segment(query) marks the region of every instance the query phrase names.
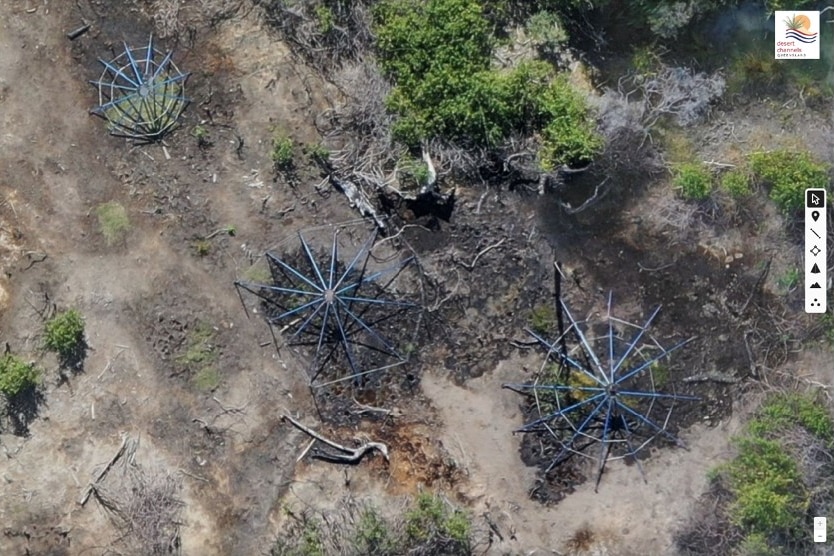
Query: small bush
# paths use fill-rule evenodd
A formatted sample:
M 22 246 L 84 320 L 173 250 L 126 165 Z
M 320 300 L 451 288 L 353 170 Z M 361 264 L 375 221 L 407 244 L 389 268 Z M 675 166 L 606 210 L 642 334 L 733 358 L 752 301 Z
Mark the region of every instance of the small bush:
M 804 192 L 806 188 L 821 188 L 828 189 L 829 178 L 826 166 L 814 160 L 809 153 L 783 150 L 766 152 L 758 152 L 750 155 L 750 164 L 755 175 L 764 182 L 771 186 L 770 197 L 784 213 L 791 214 L 804 207 Z
M 712 190 L 712 177 L 710 173 L 702 164 L 694 163 L 685 163 L 680 165 L 675 169 L 673 182 L 676 188 L 680 190 L 682 196 L 687 199 L 694 200 L 703 200 L 709 197 Z
M 514 132 L 540 131 L 542 139 L 540 158 L 545 169 L 554 168 L 562 164 L 573 166 L 587 164 L 598 152 L 602 144 L 584 98 L 571 87 L 567 79 L 557 76 L 550 65 L 541 61 L 526 62 L 511 70 L 496 70 L 489 67 L 495 39 L 481 4 L 474 0 L 383 0 L 373 8 L 380 68 L 395 84 L 386 100 L 387 107 L 398 116 L 392 131 L 400 141 L 413 146 L 426 139 L 438 137 L 468 145 L 495 147 Z M 555 41 L 554 19 L 544 14 L 532 22 Z
M 85 326 L 83 316 L 75 309 L 69 309 L 56 315 L 45 323 L 44 334 L 44 348 L 56 352 L 60 358 L 67 360 L 74 357 L 84 345 L 84 332 Z
M 407 184 L 413 184 L 417 186 L 422 186 L 428 183 L 429 177 L 429 168 L 423 160 L 407 157 L 398 162 L 400 178 Z
M 743 169 L 735 169 L 727 172 L 721 177 L 721 187 L 734 198 L 741 198 L 749 196 L 752 192 L 749 173 Z
M 762 406 L 757 413 L 756 417 L 749 423 L 748 428 L 751 434 L 761 437 L 768 437 L 787 430 L 792 426 L 799 425 L 818 438 L 829 442 L 834 441 L 834 423 L 826 408 L 808 396 L 792 393 L 771 396 Z
M 468 554 L 470 549 L 471 522 L 467 514 L 458 509 L 452 509 L 441 496 L 421 492 L 416 499 L 412 507 L 405 516 L 405 531 L 411 545 L 426 548 L 434 547 L 442 549 L 442 553 L 451 555 L 458 554 Z
M 192 130 L 191 134 L 196 140 L 199 148 L 205 148 L 210 147 L 213 143 L 209 132 L 207 128 L 201 125 L 196 125 Z
M 352 536 L 351 543 L 355 554 L 372 555 L 384 555 L 396 553 L 397 542 L 390 525 L 371 507 L 367 507 L 362 512 Z
M 811 516 L 813 496 L 810 488 L 822 488 L 817 482 L 819 478 L 804 477 L 800 465 L 809 463 L 802 457 L 798 457 L 788 440 L 803 437 L 797 432 L 804 429 L 812 440 L 822 442 L 825 450 L 830 450 L 834 439 L 834 424 L 826 408 L 807 396 L 791 393 L 770 396 L 748 424 L 746 434 L 735 441 L 739 453 L 732 461 L 718 468 L 717 479 L 726 481 L 733 498 L 729 506 L 729 517 L 733 524 L 741 528 L 746 537 L 740 548 L 750 548 L 742 554 L 767 554 L 771 553 L 751 551 L 756 547 L 771 547 L 765 540 L 781 539 L 790 542 L 804 539 L 807 534 L 807 523 Z M 807 441 L 803 441 L 800 448 L 804 448 Z
M 588 164 L 601 149 L 604 142 L 597 133 L 584 98 L 571 86 L 566 78 L 560 77 L 554 80 L 544 93 L 540 101 L 547 122 L 542 131 L 542 147 L 540 158 L 544 169 L 551 169 L 559 165 L 579 166 Z
M 643 75 L 651 75 L 656 73 L 662 66 L 662 62 L 656 51 L 656 47 L 649 45 L 635 47 L 631 59 L 631 65 L 638 74 Z
M 546 11 L 540 11 L 531 16 L 527 23 L 527 33 L 537 47 L 541 49 L 545 54 L 552 54 L 558 51 L 561 45 L 567 42 L 568 38 L 567 32 L 558 15 L 554 13 Z
M 211 251 L 211 241 L 204 239 L 201 239 L 194 241 L 193 246 L 196 255 L 200 257 L 205 257 L 209 255 Z
M 803 528 L 808 507 L 808 495 L 795 460 L 777 441 L 754 437 L 744 437 L 737 441 L 740 453 L 729 467 L 730 485 L 737 499 L 731 504 L 731 515 L 735 523 L 750 531 L 767 535 L 778 533 L 794 536 Z
M 293 165 L 293 154 L 294 144 L 291 138 L 281 134 L 277 134 L 273 137 L 272 144 L 271 159 L 276 166 L 280 168 L 287 168 Z
M 104 235 L 107 245 L 112 245 L 122 240 L 130 228 L 130 223 L 124 206 L 116 202 L 109 202 L 99 205 L 96 209 L 100 231 Z
M 777 549 L 769 544 L 766 536 L 760 533 L 750 533 L 741 542 L 736 552 L 737 556 L 780 556 L 782 553 Z
M 555 310 L 550 303 L 546 303 L 534 307 L 531 313 L 530 320 L 530 328 L 538 334 L 550 334 L 555 330 L 556 320 Z
M 330 150 L 326 147 L 320 143 L 318 143 L 313 145 L 309 145 L 306 150 L 308 155 L 313 161 L 318 162 L 326 162 L 330 157 Z
M 35 365 L 24 361 L 19 357 L 9 354 L 0 357 L 0 392 L 8 397 L 12 397 L 16 396 L 24 391 L 37 385 L 40 373 Z
M 331 9 L 327 5 L 319 4 L 314 9 L 314 13 L 320 33 L 327 34 L 332 30 L 334 25 L 334 15 Z
M 195 374 L 193 378 L 193 382 L 196 387 L 201 390 L 210 392 L 216 390 L 221 381 L 220 373 L 213 367 L 204 367 Z
M 202 322 L 196 324 L 187 334 L 185 344 L 179 354 L 175 357 L 175 361 L 191 374 L 191 382 L 199 389 L 205 391 L 213 391 L 220 384 L 221 376 L 215 366 L 218 354 L 214 341 L 215 331 L 209 324 Z

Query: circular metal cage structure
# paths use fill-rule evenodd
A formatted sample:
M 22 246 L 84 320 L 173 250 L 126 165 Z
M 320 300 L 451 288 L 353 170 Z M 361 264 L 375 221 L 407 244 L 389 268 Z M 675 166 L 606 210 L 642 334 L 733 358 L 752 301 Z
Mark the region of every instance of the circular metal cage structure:
M 185 82 L 190 74 L 181 72 L 172 59 L 172 52 L 164 53 L 156 49 L 151 35 L 146 46 L 133 48 L 124 43 L 124 51 L 110 61 L 99 59 L 104 68 L 99 79 L 91 82 L 99 91 L 99 105 L 90 112 L 105 119 L 111 134 L 143 142 L 150 142 L 159 140 L 176 126 L 179 118 L 189 101 L 185 96 Z
M 682 341 L 667 349 L 651 336 L 649 329 L 660 310 L 659 305 L 643 324 L 631 323 L 611 315 L 613 295 L 609 294 L 604 322 L 595 326 L 576 320 L 560 296 L 557 301 L 558 318 L 560 333 L 554 342 L 531 330 L 526 330 L 545 351 L 544 359 L 533 383 L 507 384 L 503 386 L 532 397 L 535 418 L 515 432 L 539 434 L 553 448 L 546 473 L 576 455 L 596 461 L 596 482 L 597 488 L 606 463 L 612 460 L 629 458 L 636 462 L 641 475 L 646 479 L 638 454 L 659 436 L 680 447 L 685 447 L 682 441 L 669 431 L 675 404 L 682 401 L 694 401 L 700 398 L 661 391 L 670 381 L 670 372 L 666 364 L 671 353 L 689 343 L 691 339 Z
M 415 273 L 407 271 L 414 261 L 414 257 L 404 257 L 383 240 L 377 242 L 377 231 L 368 233 L 350 226 L 338 225 L 305 230 L 264 254 L 266 266 L 249 278 L 234 282 L 240 294 L 246 292 L 257 297 L 257 304 L 250 310 L 263 313 L 275 340 L 291 347 L 302 359 L 309 362 L 309 381 L 313 388 L 347 382 L 365 388 L 374 386 L 372 381 L 380 372 L 403 364 L 416 349 L 423 305 L 415 294 L 421 287 Z

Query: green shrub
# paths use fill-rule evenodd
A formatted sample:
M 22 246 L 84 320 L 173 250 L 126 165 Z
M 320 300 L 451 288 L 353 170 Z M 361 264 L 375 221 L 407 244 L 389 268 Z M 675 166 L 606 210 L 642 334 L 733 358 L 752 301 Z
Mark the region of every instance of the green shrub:
M 368 507 L 363 510 L 352 536 L 351 543 L 355 554 L 379 555 L 396 554 L 397 542 L 388 523 L 372 508 Z
M 196 125 L 192 130 L 191 135 L 197 140 L 198 147 L 203 148 L 207 148 L 213 144 L 210 134 L 207 128 L 201 125 Z
M 702 164 L 696 163 L 684 163 L 675 168 L 673 182 L 675 187 L 679 189 L 684 198 L 692 200 L 703 200 L 709 197 L 712 189 L 712 177 L 709 171 Z
M 272 150 L 270 154 L 272 161 L 277 167 L 284 168 L 291 167 L 293 160 L 293 154 L 294 144 L 291 138 L 278 133 L 273 137 L 272 144 Z
M 330 7 L 324 4 L 320 4 L 313 8 L 319 31 L 324 34 L 328 33 L 333 29 L 334 23 L 334 15 Z
M 216 390 L 222 380 L 220 374 L 215 367 L 203 367 L 194 375 L 193 380 L 194 385 L 200 390 L 210 392 Z
M 35 365 L 24 361 L 19 357 L 9 354 L 0 357 L 0 392 L 8 397 L 13 397 L 28 389 L 37 385 L 40 373 Z
M 423 546 L 431 546 L 433 541 L 440 539 L 447 539 L 452 542 L 446 548 L 449 554 L 457 554 L 467 550 L 470 544 L 471 522 L 467 514 L 458 509 L 453 509 L 439 496 L 421 492 L 416 499 L 411 509 L 405 515 L 405 531 L 408 538 L 411 542 Z
M 200 257 L 204 257 L 210 254 L 211 250 L 211 241 L 204 239 L 199 239 L 193 242 L 193 247 L 196 255 Z
M 71 359 L 84 345 L 84 332 L 85 326 L 83 316 L 75 309 L 69 309 L 56 315 L 45 323 L 44 332 L 44 348 L 55 352 L 63 359 Z
M 631 59 L 631 65 L 638 74 L 643 75 L 651 75 L 655 73 L 661 68 L 662 64 L 660 57 L 657 53 L 657 48 L 652 45 L 641 46 L 635 47 Z
M 407 157 L 402 159 L 398 163 L 400 177 L 408 183 L 412 183 L 421 186 L 425 185 L 429 179 L 429 168 L 423 160 Z
M 307 149 L 307 155 L 313 160 L 319 162 L 324 162 L 328 160 L 331 154 L 329 149 L 320 143 L 318 143 L 313 145 L 309 145 Z
M 530 320 L 530 328 L 535 332 L 539 334 L 550 334 L 554 331 L 556 323 L 556 315 L 553 307 L 550 303 L 546 303 L 534 307 L 531 313 Z
M 733 497 L 729 507 L 729 517 L 735 525 L 740 527 L 747 535 L 741 547 L 751 549 L 741 554 L 759 554 L 752 549 L 762 544 L 761 540 L 774 538 L 801 539 L 806 535 L 812 496 L 804 481 L 796 454 L 787 448 L 783 439 L 790 437 L 798 427 L 802 427 L 830 449 L 834 440 L 834 424 L 825 406 L 804 395 L 790 393 L 770 396 L 762 405 L 748 424 L 746 434 L 735 441 L 739 453 L 734 459 L 719 468 L 715 475 L 719 481 L 725 479 Z M 766 550 L 760 554 L 770 554 Z
M 769 544 L 766 536 L 760 533 L 749 533 L 741 542 L 736 552 L 736 556 L 780 556 L 781 552 Z
M 797 425 L 801 426 L 819 439 L 830 442 L 834 439 L 834 422 L 826 408 L 812 398 L 805 395 L 794 393 L 776 395 L 770 396 L 758 411 L 755 418 L 749 423 L 748 428 L 751 434 L 760 437 L 768 437 Z
M 603 146 L 602 140 L 595 130 L 585 101 L 569 83 L 566 78 L 559 76 L 547 89 L 541 99 L 541 109 L 546 115 L 547 122 L 542 131 L 543 140 L 540 156 L 543 168 L 548 170 L 560 165 L 579 166 L 588 164 Z
M 809 497 L 795 460 L 777 441 L 754 437 L 744 437 L 737 441 L 739 454 L 728 468 L 731 489 L 736 497 L 730 507 L 732 520 L 749 531 L 770 535 L 776 533 L 792 536 L 804 530 Z
M 413 146 L 428 138 L 436 137 L 494 147 L 514 131 L 542 131 L 542 166 L 550 169 L 561 164 L 575 165 L 588 163 L 599 150 L 602 144 L 584 99 L 564 78 L 557 78 L 551 66 L 542 61 L 527 62 L 514 69 L 501 71 L 489 68 L 494 41 L 489 23 L 482 13 L 481 4 L 473 0 L 384 0 L 375 6 L 374 17 L 380 68 L 395 84 L 386 101 L 389 109 L 398 115 L 393 131 L 398 139 Z
M 527 23 L 527 33 L 534 43 L 547 54 L 556 52 L 562 44 L 566 43 L 568 39 L 567 33 L 558 15 L 554 13 L 546 11 L 540 11 L 531 16 Z
M 108 245 L 112 245 L 122 240 L 127 232 L 130 228 L 130 223 L 124 206 L 116 202 L 110 202 L 99 205 L 96 209 L 100 231 L 103 235 Z
M 748 196 L 752 193 L 750 182 L 750 174 L 744 169 L 733 169 L 723 174 L 721 178 L 721 187 L 730 194 L 733 198 L 742 198 Z
M 750 157 L 751 168 L 757 177 L 771 186 L 770 197 L 784 213 L 791 213 L 796 212 L 804 206 L 804 189 L 809 188 L 823 188 L 828 189 L 828 173 L 825 165 L 815 161 L 809 153 L 783 150 L 752 153 Z
M 222 377 L 216 366 L 218 355 L 217 347 L 214 342 L 215 332 L 211 325 L 204 322 L 198 322 L 186 335 L 185 343 L 175 357 L 175 361 L 186 371 L 191 373 L 191 382 L 197 389 L 210 392 L 216 389 L 220 384 Z

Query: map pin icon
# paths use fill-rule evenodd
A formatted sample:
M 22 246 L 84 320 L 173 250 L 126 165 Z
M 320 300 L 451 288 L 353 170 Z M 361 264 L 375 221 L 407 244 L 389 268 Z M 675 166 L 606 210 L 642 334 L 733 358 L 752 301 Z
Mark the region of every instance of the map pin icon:
M 814 211 L 811 212 L 811 216 L 814 221 L 817 221 L 820 215 L 819 211 L 814 210 Z

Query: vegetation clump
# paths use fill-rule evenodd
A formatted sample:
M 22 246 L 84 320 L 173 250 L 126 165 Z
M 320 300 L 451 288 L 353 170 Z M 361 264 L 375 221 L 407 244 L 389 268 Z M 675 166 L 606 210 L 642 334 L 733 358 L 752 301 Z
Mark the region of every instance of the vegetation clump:
M 530 317 L 530 328 L 539 335 L 549 334 L 554 331 L 556 323 L 556 316 L 554 308 L 548 303 L 544 303 L 533 308 Z
M 804 395 L 792 393 L 773 395 L 767 399 L 747 426 L 746 433 L 735 441 L 739 453 L 732 461 L 718 468 L 712 479 L 726 485 L 731 496 L 727 511 L 729 522 L 741 531 L 743 537 L 739 548 L 760 547 L 756 554 L 781 553 L 777 549 L 795 545 L 807 538 L 807 524 L 814 515 L 823 515 L 831 509 L 831 497 L 834 492 L 834 462 L 816 455 L 834 449 L 834 423 L 827 409 L 814 399 Z
M 272 160 L 276 167 L 284 169 L 291 167 L 293 162 L 293 154 L 294 144 L 291 138 L 285 135 L 276 132 L 272 140 L 272 149 L 270 155 Z
M 733 169 L 723 174 L 721 178 L 720 187 L 728 193 L 734 198 L 743 198 L 749 196 L 752 192 L 749 173 L 744 169 Z
M 192 378 L 195 386 L 201 390 L 210 391 L 215 390 L 221 381 L 221 377 L 215 366 L 218 354 L 214 341 L 215 332 L 211 325 L 200 321 L 191 329 L 187 335 L 184 347 L 175 359 L 183 368 L 193 373 Z
M 124 206 L 117 202 L 108 202 L 100 205 L 96 208 L 96 214 L 98 218 L 99 227 L 105 239 L 107 245 L 112 245 L 122 240 L 130 228 L 130 222 Z
M 468 516 L 461 510 L 452 508 L 444 499 L 436 495 L 422 492 L 415 501 L 412 508 L 407 512 L 405 529 L 407 538 L 411 545 L 417 544 L 434 548 L 437 554 L 469 554 L 471 550 L 470 544 L 471 522 Z
M 388 108 L 399 116 L 393 128 L 395 136 L 407 144 L 415 145 L 426 139 L 438 138 L 481 146 L 497 146 L 513 132 L 542 132 L 541 157 L 543 168 L 587 164 L 601 148 L 602 143 L 583 97 L 547 63 L 540 61 L 526 62 L 511 70 L 492 70 L 490 63 L 495 40 L 480 3 L 474 0 L 384 0 L 377 5 L 374 12 L 380 67 L 395 84 L 387 100 Z
M 45 323 L 44 330 L 44 348 L 56 352 L 62 361 L 68 361 L 76 357 L 85 345 L 84 335 L 85 325 L 83 317 L 77 309 L 69 309 L 57 314 Z
M 345 503 L 341 512 L 328 514 L 326 518 L 308 510 L 298 515 L 287 508 L 288 527 L 271 548 L 269 556 L 322 556 L 332 554 L 356 556 L 389 556 L 405 554 L 419 555 L 469 556 L 474 554 L 473 530 L 470 517 L 463 511 L 454 507 L 439 494 L 421 493 L 412 502 L 405 512 L 386 519 L 373 506 L 357 504 L 351 500 Z
M 11 354 L 5 354 L 0 359 L 0 392 L 6 396 L 12 398 L 31 388 L 35 387 L 38 383 L 40 373 L 36 366 L 32 363 L 28 363 L 19 357 Z
M 823 164 L 815 161 L 809 153 L 784 150 L 777 150 L 766 152 L 755 152 L 750 155 L 750 161 L 751 169 L 758 179 L 771 187 L 770 197 L 785 214 L 793 214 L 804 206 L 804 189 L 809 188 L 821 188 L 828 189 L 829 180 L 827 167 Z
M 675 186 L 681 193 L 684 198 L 692 200 L 704 200 L 708 198 L 712 190 L 712 177 L 708 169 L 705 168 L 703 164 L 695 163 L 683 163 L 678 166 L 674 172 L 673 182 Z

